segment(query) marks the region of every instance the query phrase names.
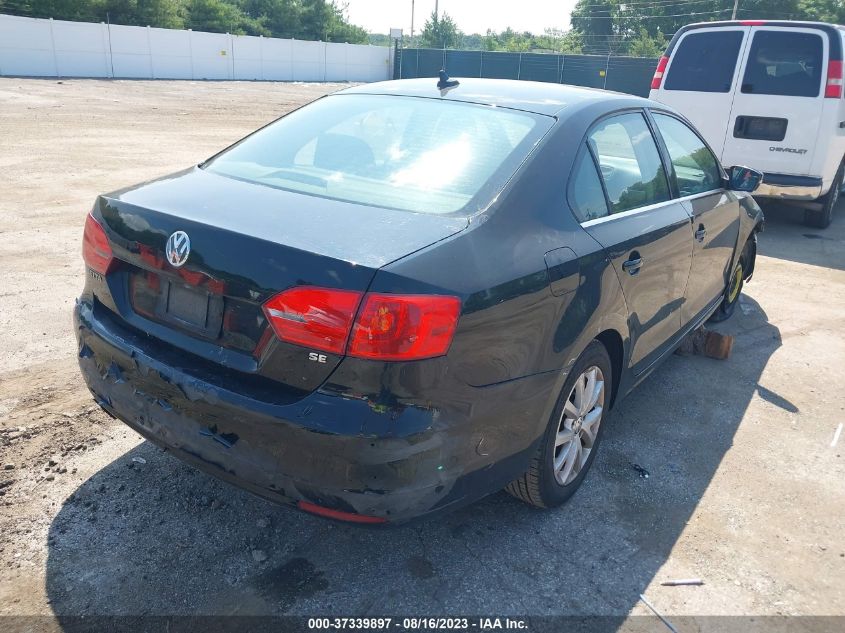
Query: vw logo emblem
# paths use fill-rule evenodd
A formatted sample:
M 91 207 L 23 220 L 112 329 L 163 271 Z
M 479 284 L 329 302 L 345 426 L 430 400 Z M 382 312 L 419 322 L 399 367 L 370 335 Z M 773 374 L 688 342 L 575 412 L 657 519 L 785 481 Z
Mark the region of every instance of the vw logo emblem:
M 174 267 L 180 267 L 186 262 L 190 253 L 190 239 L 186 232 L 180 230 L 171 234 L 166 243 L 166 256 L 169 263 Z

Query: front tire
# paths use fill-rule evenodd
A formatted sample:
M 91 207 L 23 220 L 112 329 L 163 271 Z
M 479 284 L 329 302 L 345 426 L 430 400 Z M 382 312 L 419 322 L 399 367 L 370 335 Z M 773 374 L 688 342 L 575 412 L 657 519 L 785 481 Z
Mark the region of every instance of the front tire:
M 835 176 L 834 181 L 828 193 L 818 200 L 822 203 L 822 208 L 818 210 L 805 209 L 804 224 L 814 228 L 823 229 L 827 228 L 831 224 L 834 210 L 838 200 L 845 176 L 845 163 L 840 165 Z
M 725 321 L 733 315 L 737 305 L 744 286 L 744 281 L 750 269 L 752 259 L 756 250 L 754 243 L 755 237 L 753 234 L 746 243 L 739 259 L 729 279 L 724 298 L 717 309 L 710 317 L 708 321 L 712 323 L 719 323 Z
M 612 367 L 608 353 L 601 342 L 594 339 L 573 366 L 564 384 L 540 446 L 527 471 L 506 487 L 507 492 L 527 503 L 544 509 L 561 505 L 572 496 L 581 484 L 595 458 L 604 426 L 603 422 L 610 405 L 612 390 Z

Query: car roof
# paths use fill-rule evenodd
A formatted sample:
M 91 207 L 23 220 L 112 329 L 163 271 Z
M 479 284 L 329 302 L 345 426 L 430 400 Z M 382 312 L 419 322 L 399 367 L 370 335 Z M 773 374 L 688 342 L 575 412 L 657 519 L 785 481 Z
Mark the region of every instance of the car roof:
M 585 105 L 591 102 L 626 102 L 626 105 L 652 106 L 657 105 L 640 97 L 597 89 L 560 84 L 519 80 L 485 79 L 452 77 L 460 82 L 458 86 L 442 91 L 437 86 L 438 78 L 429 78 L 397 80 L 366 84 L 346 89 L 337 94 L 370 94 L 417 97 L 449 100 L 522 110 L 553 117 L 563 109 L 576 105 Z M 640 103 L 631 104 L 632 100 Z

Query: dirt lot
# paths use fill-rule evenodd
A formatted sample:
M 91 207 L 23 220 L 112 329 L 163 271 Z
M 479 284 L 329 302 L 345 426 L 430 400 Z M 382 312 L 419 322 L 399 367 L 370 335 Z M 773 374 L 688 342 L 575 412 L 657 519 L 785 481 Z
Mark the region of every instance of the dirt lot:
M 826 232 L 806 229 L 790 209 L 769 209 L 757 271 L 737 314 L 720 329 L 738 335 L 731 360 L 723 361 L 674 356 L 612 414 L 600 454 L 582 490 L 560 511 L 538 512 L 501 493 L 441 519 L 385 531 L 348 527 L 270 505 L 184 466 L 101 413 L 92 403 L 77 372 L 70 311 L 83 279 L 80 245 L 83 220 L 96 194 L 189 166 L 293 107 L 341 87 L 332 85 L 0 79 L 0 564 L 0 614 L 369 614 L 373 613 L 646 614 L 637 596 L 642 593 L 665 615 L 794 614 L 845 615 L 845 437 L 832 447 L 834 432 L 845 417 L 845 209 Z M 664 587 L 661 580 L 702 577 L 703 587 Z

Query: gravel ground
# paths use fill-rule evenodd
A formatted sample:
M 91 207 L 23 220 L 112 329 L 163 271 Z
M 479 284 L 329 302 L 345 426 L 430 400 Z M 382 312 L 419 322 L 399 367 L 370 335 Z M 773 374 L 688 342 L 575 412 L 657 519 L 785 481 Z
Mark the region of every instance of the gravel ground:
M 82 284 L 80 240 L 84 218 L 96 194 L 192 165 L 274 117 L 341 86 L 297 84 L 0 79 L 0 512 L 0 615 L 301 614 L 643 614 L 642 593 L 665 615 L 845 615 L 845 437 L 831 447 L 836 426 L 845 421 L 845 211 L 826 232 L 806 229 L 789 208 L 767 209 L 768 229 L 761 237 L 757 270 L 736 315 L 719 329 L 737 336 L 732 357 L 726 361 L 674 356 L 613 412 L 594 468 L 580 491 L 564 509 L 536 511 L 501 493 L 437 520 L 386 530 L 349 527 L 274 506 L 195 471 L 147 443 L 94 407 L 77 372 L 69 311 Z M 692 577 L 704 579 L 703 587 L 665 587 L 661 581 Z

